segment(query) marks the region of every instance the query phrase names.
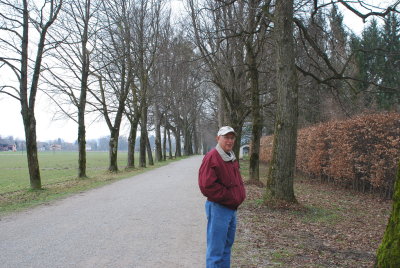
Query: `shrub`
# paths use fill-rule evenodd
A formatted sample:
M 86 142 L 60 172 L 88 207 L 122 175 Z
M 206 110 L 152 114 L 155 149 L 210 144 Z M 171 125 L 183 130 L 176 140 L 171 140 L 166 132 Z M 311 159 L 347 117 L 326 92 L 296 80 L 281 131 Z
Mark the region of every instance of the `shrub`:
M 357 116 L 351 119 L 342 121 L 332 121 L 299 130 L 298 135 L 296 161 L 297 170 L 311 177 L 327 179 L 346 185 L 351 185 L 355 189 L 363 191 L 378 189 L 388 197 L 392 194 L 396 168 L 396 164 L 400 157 L 400 113 L 382 113 Z M 270 162 L 272 153 L 272 136 L 262 137 L 261 146 L 261 161 Z

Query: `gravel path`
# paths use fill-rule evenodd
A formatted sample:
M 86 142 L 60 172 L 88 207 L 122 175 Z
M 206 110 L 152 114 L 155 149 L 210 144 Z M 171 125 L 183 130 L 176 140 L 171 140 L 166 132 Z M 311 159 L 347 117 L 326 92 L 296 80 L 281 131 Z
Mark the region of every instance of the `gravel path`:
M 205 267 L 205 230 L 204 199 L 197 186 L 197 173 L 202 157 L 197 156 L 175 162 L 166 166 L 96 189 L 20 213 L 4 217 L 0 221 L 0 267 L 6 268 L 47 267 L 94 267 L 98 268 L 127 267 L 188 267 L 192 268 Z

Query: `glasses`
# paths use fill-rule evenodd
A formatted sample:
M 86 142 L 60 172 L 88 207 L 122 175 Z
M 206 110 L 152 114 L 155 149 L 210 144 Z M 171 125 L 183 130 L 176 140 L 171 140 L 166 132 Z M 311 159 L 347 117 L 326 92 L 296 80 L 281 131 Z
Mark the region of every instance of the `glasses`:
M 234 140 L 237 138 L 234 136 L 222 136 L 224 139 L 229 140 Z

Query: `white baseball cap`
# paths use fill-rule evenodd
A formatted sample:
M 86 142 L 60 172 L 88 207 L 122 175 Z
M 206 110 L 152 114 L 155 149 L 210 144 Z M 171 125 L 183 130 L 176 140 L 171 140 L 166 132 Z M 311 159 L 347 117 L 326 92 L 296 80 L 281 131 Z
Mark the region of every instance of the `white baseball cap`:
M 236 135 L 236 133 L 232 127 L 228 126 L 224 126 L 220 128 L 218 132 L 217 136 L 221 136 L 225 135 L 229 133 L 232 133 Z

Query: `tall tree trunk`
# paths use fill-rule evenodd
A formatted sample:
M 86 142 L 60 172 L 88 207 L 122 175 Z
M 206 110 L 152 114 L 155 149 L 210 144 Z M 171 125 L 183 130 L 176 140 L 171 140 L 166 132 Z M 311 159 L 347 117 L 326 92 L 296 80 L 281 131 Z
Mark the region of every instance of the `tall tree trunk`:
M 172 145 L 170 131 L 167 127 L 168 144 L 169 148 L 169 159 L 172 159 L 173 158 L 172 151 Z
M 146 146 L 147 152 L 149 163 L 149 165 L 154 165 L 154 162 L 152 154 L 152 150 L 148 135 L 146 137 Z
M 146 104 L 142 104 L 144 105 L 142 112 L 141 119 L 141 128 L 140 147 L 140 153 L 139 157 L 140 167 L 146 167 L 146 153 L 147 133 L 147 109 Z
M 27 159 L 30 178 L 30 184 L 32 189 L 41 189 L 41 179 L 37 152 L 36 129 L 36 122 L 34 113 L 36 97 L 41 69 L 42 65 L 41 64 L 43 57 L 47 32 L 49 28 L 56 19 L 61 8 L 61 3 L 57 6 L 52 6 L 52 11 L 46 23 L 44 20 L 40 26 L 40 34 L 37 49 L 36 60 L 35 58 L 30 90 L 29 99 L 28 98 L 28 63 L 29 59 L 28 54 L 29 30 L 29 18 L 28 1 L 22 1 L 23 7 L 22 12 L 23 20 L 22 25 L 21 48 L 20 85 L 19 95 L 20 93 L 21 112 L 24 125 L 26 140 Z
M 224 110 L 225 112 L 224 104 L 224 100 L 223 96 L 222 89 L 219 89 L 218 92 L 218 124 L 219 128 L 220 128 L 225 125 L 225 119 Z
M 87 162 L 86 153 L 86 138 L 85 115 L 85 110 L 87 98 L 88 83 L 89 71 L 89 55 L 87 47 L 88 39 L 88 32 L 90 13 L 90 1 L 87 1 L 85 8 L 85 20 L 81 43 L 82 45 L 82 63 L 81 84 L 80 95 L 78 109 L 78 141 L 79 151 L 78 178 L 87 178 L 86 169 L 86 160 Z
M 130 169 L 135 168 L 135 162 L 134 158 L 136 141 L 137 130 L 138 124 L 138 120 L 136 119 L 132 121 L 131 124 L 128 140 L 128 156 L 126 169 Z
M 30 185 L 32 189 L 41 189 L 41 179 L 37 152 L 36 131 L 36 121 L 34 115 L 29 112 L 25 107 L 22 112 L 25 131 L 26 143 L 26 149 L 27 155 L 28 167 L 30 178 Z
M 252 132 L 250 148 L 249 179 L 259 181 L 259 161 L 260 147 L 260 143 L 262 128 L 261 110 L 260 103 L 260 96 L 258 78 L 258 72 L 256 64 L 255 56 L 253 52 L 251 47 L 247 49 L 249 53 L 248 57 L 249 65 L 250 85 L 251 85 L 252 108 Z
M 236 135 L 236 139 L 233 149 L 234 154 L 238 157 L 236 158 L 238 158 L 240 150 L 241 142 L 242 130 L 243 122 L 232 116 L 231 119 L 232 120 L 230 124 L 230 125 L 235 131 Z
M 176 128 L 175 132 L 173 129 L 173 131 L 175 138 L 176 144 L 175 159 L 176 157 L 180 157 L 182 156 L 181 143 L 180 129 L 178 128 Z
M 191 155 L 191 149 L 192 145 L 191 142 L 191 138 L 190 131 L 188 126 L 185 126 L 184 129 L 183 133 L 184 139 L 184 155 L 187 156 Z
M 207 144 L 206 140 L 204 136 L 204 134 L 202 131 L 201 135 L 202 139 L 202 154 L 205 155 L 208 151 L 208 142 Z
M 298 109 L 298 89 L 295 62 L 295 57 L 293 35 L 293 0 L 277 0 L 276 3 L 274 27 L 274 32 L 276 52 L 276 67 L 277 75 L 276 79 L 278 95 L 274 134 L 274 140 L 272 158 L 268 174 L 267 187 L 265 194 L 265 203 L 281 200 L 288 202 L 297 202 L 294 193 L 293 182 L 295 166 L 297 131 Z
M 200 142 L 199 135 L 197 131 L 196 121 L 195 123 L 194 121 L 193 128 L 193 140 L 194 150 L 194 154 L 200 154 Z
M 393 199 L 393 204 L 391 213 L 382 242 L 378 249 L 377 254 L 375 266 L 376 268 L 393 267 L 400 267 L 400 208 L 400 160 L 398 164 L 397 177 L 395 181 Z
M 114 128 L 111 130 L 111 134 L 109 142 L 109 159 L 110 161 L 108 170 L 111 172 L 117 172 L 118 170 L 117 160 L 118 144 L 119 133 L 118 129 Z
M 164 125 L 163 138 L 163 161 L 166 161 L 166 147 L 167 139 L 167 135 L 166 131 L 167 131 L 165 126 Z
M 155 134 L 155 155 L 156 161 L 161 161 L 163 160 L 162 153 L 161 134 L 161 128 L 159 111 L 157 103 L 155 106 L 154 113 Z
M 21 111 L 25 133 L 28 167 L 30 179 L 30 185 L 32 189 L 41 189 L 41 179 L 37 152 L 36 131 L 36 122 L 34 114 L 34 105 L 35 97 L 32 104 L 31 100 L 32 94 L 36 93 L 31 91 L 28 104 L 28 46 L 29 20 L 28 5 L 27 1 L 23 1 L 23 28 L 21 50 L 21 72 L 20 93 L 21 97 L 20 101 L 21 105 Z
M 78 137 L 79 155 L 79 159 L 78 178 L 85 178 L 87 177 L 86 170 L 86 134 L 85 123 L 84 112 L 85 108 L 83 106 L 82 110 L 80 107 L 78 110 Z

